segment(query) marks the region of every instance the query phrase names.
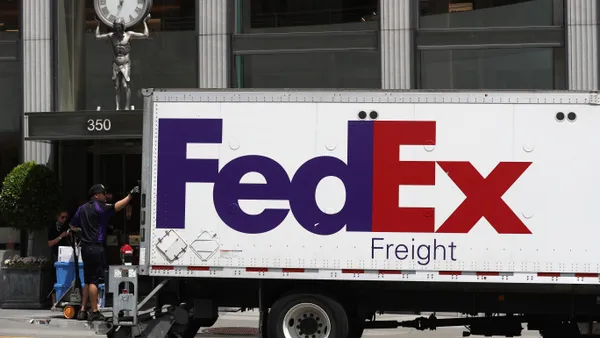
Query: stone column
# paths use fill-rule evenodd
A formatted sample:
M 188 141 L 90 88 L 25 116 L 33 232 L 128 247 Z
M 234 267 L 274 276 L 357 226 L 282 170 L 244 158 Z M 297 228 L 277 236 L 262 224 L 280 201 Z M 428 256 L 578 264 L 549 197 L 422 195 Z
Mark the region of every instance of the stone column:
M 24 112 L 47 112 L 52 110 L 53 83 L 52 72 L 52 30 L 51 26 L 52 0 L 22 0 L 22 42 L 23 48 L 22 52 L 23 62 L 23 106 Z M 47 141 L 24 141 L 23 148 L 23 161 L 32 161 L 53 166 L 52 143 Z M 24 135 L 28 135 L 27 124 L 25 120 L 24 127 Z
M 382 89 L 411 89 L 413 86 L 413 37 L 414 25 L 412 22 L 412 1 L 406 0 L 380 0 L 381 40 L 380 44 L 381 56 Z
M 197 7 L 198 13 L 197 17 L 199 56 L 199 88 L 228 88 L 230 80 L 229 33 L 229 20 L 228 16 L 231 5 L 231 0 L 197 0 Z
M 600 7 L 597 0 L 566 0 L 566 16 L 567 56 L 568 88 L 570 90 L 598 90 L 599 75 L 598 54 L 598 11 Z
M 55 58 L 53 61 L 56 66 L 56 74 L 52 74 L 56 79 L 55 87 L 57 87 L 54 104 L 54 108 L 58 111 L 71 111 L 82 110 L 86 108 L 85 91 L 86 87 L 85 70 L 85 20 L 86 16 L 85 7 L 85 1 L 77 0 L 54 0 L 56 8 L 56 20 L 54 25 L 56 53 Z
M 53 70 L 52 21 L 52 0 L 22 0 L 22 28 L 23 86 L 23 112 L 47 112 L 52 111 L 53 83 Z M 52 143 L 48 141 L 27 141 L 23 140 L 23 160 L 47 165 L 54 170 L 53 152 L 54 148 Z M 43 255 L 50 258 L 50 251 L 47 245 L 46 230 L 31 235 L 28 243 L 34 256 Z M 23 125 L 24 135 L 28 135 L 27 121 L 25 117 Z

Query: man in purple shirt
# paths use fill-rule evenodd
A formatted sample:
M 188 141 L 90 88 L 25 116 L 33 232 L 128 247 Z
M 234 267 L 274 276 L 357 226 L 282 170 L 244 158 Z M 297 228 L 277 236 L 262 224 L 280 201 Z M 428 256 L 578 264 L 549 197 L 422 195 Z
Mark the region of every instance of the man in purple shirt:
M 90 200 L 86 203 L 80 206 L 71 220 L 70 225 L 80 229 L 81 247 L 81 253 L 84 265 L 84 281 L 85 285 L 83 291 L 81 309 L 77 318 L 81 320 L 85 319 L 87 314 L 85 308 L 89 298 L 91 310 L 88 316 L 89 321 L 105 320 L 104 316 L 98 311 L 97 301 L 98 299 L 98 292 L 97 285 L 102 283 L 104 279 L 105 269 L 107 268 L 106 257 L 104 249 L 104 244 L 106 237 L 106 232 L 109 218 L 115 213 L 123 209 L 131 201 L 132 196 L 139 193 L 139 187 L 134 187 L 126 197 L 114 204 L 108 204 L 106 201 L 106 190 L 102 184 L 96 184 L 89 189 Z

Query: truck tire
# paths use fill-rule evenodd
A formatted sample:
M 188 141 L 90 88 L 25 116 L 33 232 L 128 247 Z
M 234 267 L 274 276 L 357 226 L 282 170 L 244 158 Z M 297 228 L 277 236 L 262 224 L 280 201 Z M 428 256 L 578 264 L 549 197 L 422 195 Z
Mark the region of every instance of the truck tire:
M 181 334 L 181 338 L 194 338 L 199 331 L 202 326 L 202 320 L 200 319 L 190 319 L 190 321 L 187 325 L 184 332 Z
M 363 336 L 364 332 L 364 325 L 360 326 L 354 327 L 351 327 L 349 335 L 346 337 L 351 338 L 360 338 Z
M 214 325 L 218 318 L 212 319 L 194 318 L 190 318 L 189 322 L 184 326 L 182 331 L 178 334 L 171 334 L 168 338 L 194 338 L 202 327 L 210 327 Z
M 292 294 L 281 298 L 274 303 L 269 313 L 267 325 L 270 338 L 304 338 L 308 336 L 312 338 L 332 338 L 347 337 L 349 332 L 349 327 L 347 314 L 341 305 L 336 301 L 321 295 L 299 294 Z
M 349 329 L 349 333 L 347 337 L 348 338 L 360 338 L 363 336 L 364 332 L 364 320 L 360 321 L 361 320 L 357 317 L 358 318 L 350 318 Z

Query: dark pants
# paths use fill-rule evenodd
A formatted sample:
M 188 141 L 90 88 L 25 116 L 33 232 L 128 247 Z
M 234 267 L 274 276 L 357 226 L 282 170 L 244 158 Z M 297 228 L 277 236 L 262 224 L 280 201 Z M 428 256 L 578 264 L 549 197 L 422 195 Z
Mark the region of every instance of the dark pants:
M 104 283 L 104 278 L 106 266 L 106 257 L 104 248 L 102 244 L 86 243 L 82 243 L 81 255 L 83 260 L 84 280 L 84 284 L 92 284 L 96 285 Z

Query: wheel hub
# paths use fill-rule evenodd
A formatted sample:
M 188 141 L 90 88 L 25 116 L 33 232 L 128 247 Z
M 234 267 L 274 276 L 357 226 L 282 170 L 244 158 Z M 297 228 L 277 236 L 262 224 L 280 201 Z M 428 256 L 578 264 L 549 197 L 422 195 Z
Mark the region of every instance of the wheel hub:
M 320 318 L 318 317 L 314 317 L 314 314 L 311 313 L 308 317 L 301 319 L 299 317 L 298 322 L 297 329 L 299 330 L 299 334 L 302 335 L 313 335 L 320 332 L 319 328 L 323 326 L 324 325 L 319 323 Z
M 303 303 L 295 306 L 286 313 L 284 325 L 284 336 L 287 338 L 328 338 L 331 324 L 331 322 L 325 310 L 314 304 Z

